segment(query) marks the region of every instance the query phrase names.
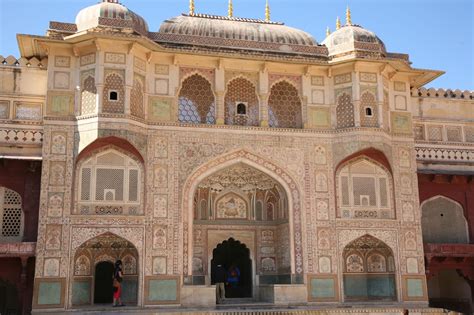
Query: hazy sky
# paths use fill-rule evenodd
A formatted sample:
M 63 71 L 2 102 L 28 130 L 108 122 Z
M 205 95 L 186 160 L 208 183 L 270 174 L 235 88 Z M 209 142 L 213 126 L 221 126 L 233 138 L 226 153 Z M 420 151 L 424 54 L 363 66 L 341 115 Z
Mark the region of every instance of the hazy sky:
M 428 84 L 430 87 L 474 90 L 474 0 L 270 0 L 273 21 L 283 21 L 290 26 L 302 29 L 310 33 L 320 42 L 324 39 L 326 26 L 334 30 L 336 17 L 340 16 L 343 22 L 347 4 L 352 8 L 352 22 L 375 32 L 385 43 L 389 52 L 408 53 L 414 67 L 418 68 L 442 70 L 447 72 L 442 77 Z M 84 7 L 95 4 L 99 0 L 0 0 L 0 55 L 6 56 L 10 55 L 19 56 L 16 38 L 17 33 L 44 35 L 50 21 L 74 22 L 77 12 Z M 188 11 L 188 0 L 122 0 L 122 3 L 145 18 L 151 31 L 157 31 L 162 21 Z M 265 0 L 234 0 L 234 17 L 264 18 Z M 227 14 L 227 0 L 196 0 L 196 12 L 223 15 Z

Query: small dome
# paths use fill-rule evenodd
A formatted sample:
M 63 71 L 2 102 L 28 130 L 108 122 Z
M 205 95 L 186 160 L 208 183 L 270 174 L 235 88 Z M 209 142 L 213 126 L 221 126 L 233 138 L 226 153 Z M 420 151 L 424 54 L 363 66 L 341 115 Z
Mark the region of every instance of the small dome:
M 374 32 L 365 29 L 358 25 L 345 25 L 328 36 L 322 43 L 324 45 L 328 48 L 329 56 L 335 56 L 355 51 L 374 51 L 385 55 L 386 51 L 384 43 L 377 36 Z
M 100 26 L 113 28 L 130 29 L 135 32 L 146 36 L 148 32 L 148 27 L 146 21 L 141 17 L 118 2 L 118 0 L 102 0 L 102 2 L 92 6 L 83 9 L 76 15 L 76 23 L 78 32 L 86 30 Z
M 160 28 L 159 33 L 164 34 L 187 35 L 228 39 L 254 41 L 277 44 L 300 45 L 306 45 L 313 46 L 317 45 L 316 40 L 309 34 L 303 31 L 283 25 L 282 23 L 271 22 L 260 20 L 237 18 L 231 18 L 218 16 L 199 14 L 193 15 L 183 15 L 164 21 Z

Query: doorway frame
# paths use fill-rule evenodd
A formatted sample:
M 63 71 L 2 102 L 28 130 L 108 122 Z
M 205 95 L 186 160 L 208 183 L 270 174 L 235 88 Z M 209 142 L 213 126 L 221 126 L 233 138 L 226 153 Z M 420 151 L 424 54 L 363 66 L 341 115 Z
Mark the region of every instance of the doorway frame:
M 211 285 L 211 273 L 213 254 L 214 249 L 216 249 L 218 245 L 232 238 L 236 241 L 238 241 L 249 249 L 249 257 L 251 261 L 251 266 L 252 270 L 251 274 L 252 288 L 252 298 L 254 299 L 258 297 L 257 291 L 258 285 L 256 270 L 256 232 L 249 230 L 221 229 L 209 229 L 207 235 L 207 273 L 205 276 L 205 281 L 206 285 Z
M 95 303 L 95 297 L 96 279 L 97 279 L 96 276 L 97 266 L 102 263 L 110 263 L 114 269 L 115 267 L 114 262 L 110 260 L 106 259 L 105 260 L 97 261 L 94 265 L 92 276 L 93 281 L 92 279 L 91 298 L 91 305 L 93 306 L 98 305 L 105 304 L 107 303 L 98 303 L 100 304 Z

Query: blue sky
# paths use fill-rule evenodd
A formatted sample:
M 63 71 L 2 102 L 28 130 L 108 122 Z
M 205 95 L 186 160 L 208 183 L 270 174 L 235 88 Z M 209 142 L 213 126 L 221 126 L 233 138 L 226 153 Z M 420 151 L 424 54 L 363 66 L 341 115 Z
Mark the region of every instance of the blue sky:
M 436 87 L 474 90 L 474 0 L 270 0 L 272 12 L 272 20 L 284 22 L 290 26 L 302 29 L 312 34 L 320 42 L 324 39 L 326 26 L 334 28 L 336 16 L 340 16 L 344 23 L 345 8 L 348 4 L 352 8 L 352 22 L 375 32 L 385 43 L 389 51 L 409 54 L 414 67 L 418 68 L 442 70 L 447 72 L 442 77 L 428 84 L 429 87 Z M 97 0 L 0 0 L 0 54 L 4 56 L 13 55 L 18 57 L 19 53 L 15 33 L 44 35 L 50 21 L 74 22 L 76 13 L 82 8 L 97 3 Z M 188 11 L 188 0 L 120 0 L 128 7 L 146 19 L 151 31 L 158 31 L 161 21 Z M 265 0 L 234 0 L 234 16 L 245 17 L 264 18 Z M 227 14 L 227 0 L 196 0 L 196 12 L 223 15 Z

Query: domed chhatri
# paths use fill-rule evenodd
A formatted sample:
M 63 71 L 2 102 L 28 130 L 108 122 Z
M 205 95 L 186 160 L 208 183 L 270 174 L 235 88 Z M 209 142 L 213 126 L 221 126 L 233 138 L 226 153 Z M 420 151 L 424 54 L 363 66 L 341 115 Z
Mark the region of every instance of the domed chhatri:
M 340 25 L 339 18 L 336 24 L 336 30 L 332 33 L 330 33 L 322 43 L 324 45 L 328 48 L 328 52 L 330 57 L 345 55 L 351 52 L 364 51 L 376 51 L 383 55 L 386 55 L 386 50 L 385 45 L 381 39 L 373 32 L 366 29 L 359 25 L 352 24 L 349 7 L 346 12 L 346 24 L 342 26 Z
M 77 31 L 83 31 L 99 27 L 112 28 L 116 28 L 138 33 L 146 36 L 148 32 L 148 26 L 145 20 L 140 16 L 118 2 L 118 0 L 103 0 L 100 3 L 83 9 L 77 14 L 76 19 Z
M 159 32 L 163 34 L 186 35 L 190 35 L 202 37 L 210 37 L 228 39 L 242 40 L 294 45 L 306 45 L 313 46 L 317 45 L 316 39 L 309 34 L 301 30 L 289 27 L 282 23 L 272 22 L 264 20 L 228 17 L 200 14 L 183 14 L 183 15 L 164 21 L 161 26 Z

